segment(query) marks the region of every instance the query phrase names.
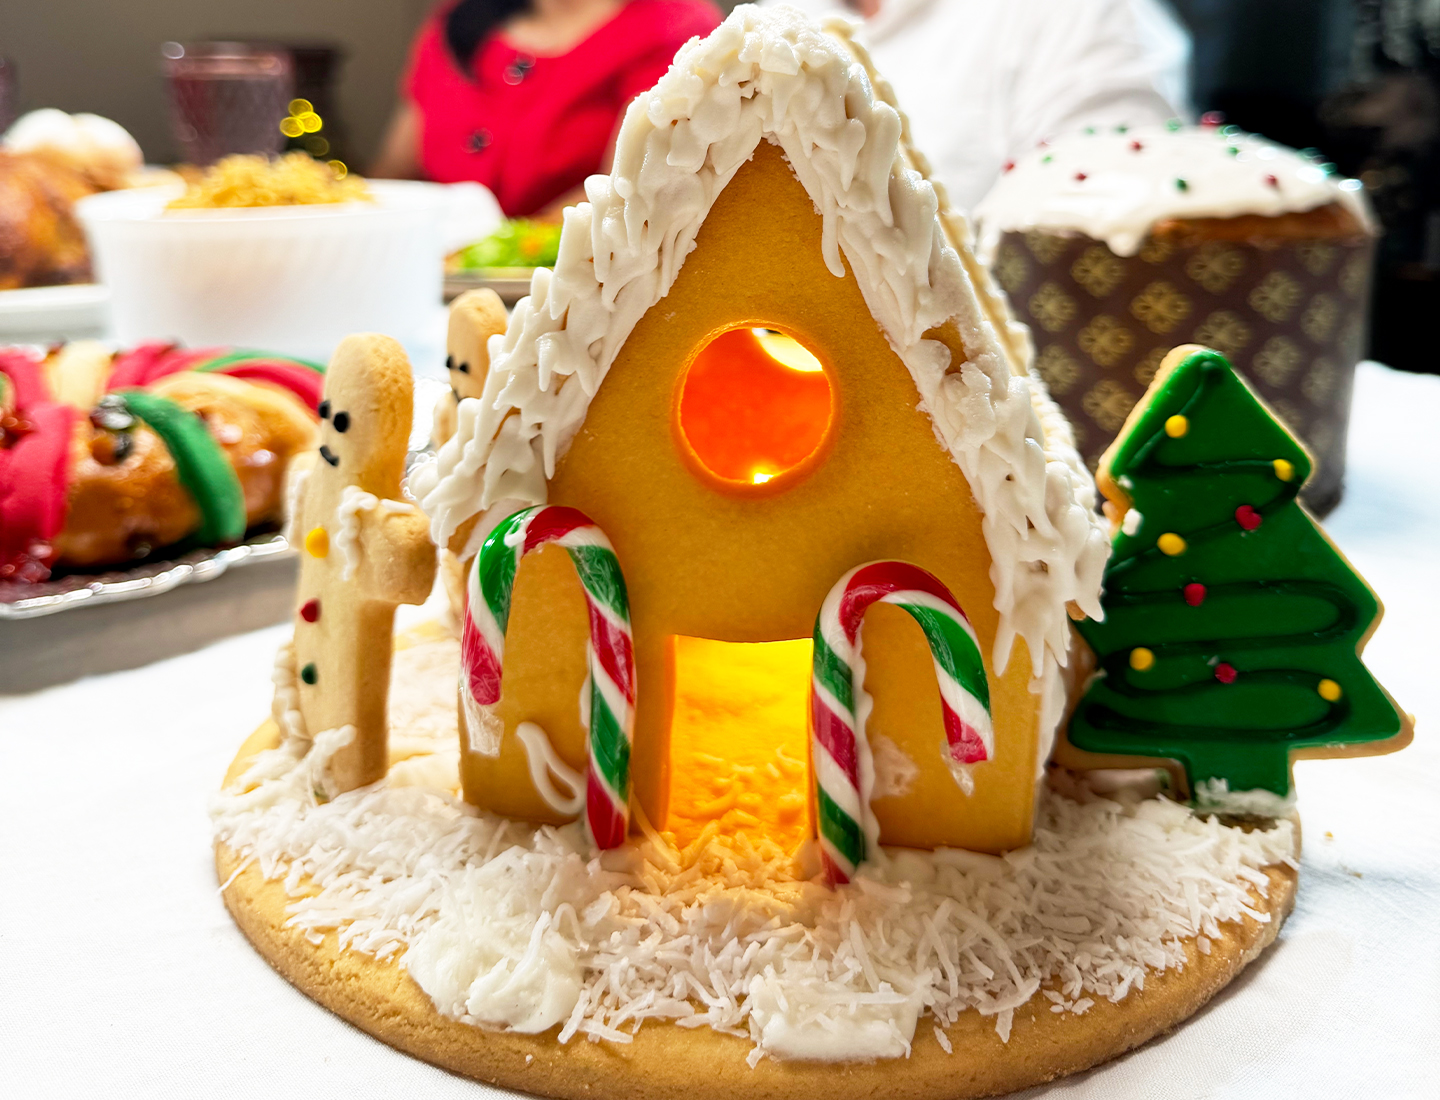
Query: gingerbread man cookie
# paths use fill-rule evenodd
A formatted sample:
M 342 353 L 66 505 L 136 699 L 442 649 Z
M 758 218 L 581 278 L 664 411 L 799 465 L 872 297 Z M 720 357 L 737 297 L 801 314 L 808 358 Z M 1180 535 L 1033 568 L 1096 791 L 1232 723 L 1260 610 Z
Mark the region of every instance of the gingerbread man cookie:
M 432 440 L 437 449 L 453 436 L 456 429 L 458 403 L 465 398 L 481 398 L 489 368 L 488 339 L 506 331 L 508 319 L 503 302 L 493 290 L 485 288 L 466 291 L 451 302 L 449 314 L 446 365 L 452 390 L 441 395 L 434 410 Z M 463 621 L 466 562 L 445 546 L 439 550 L 439 567 L 456 623 Z
M 492 289 L 484 288 L 466 291 L 452 302 L 449 312 L 446 367 L 452 392 L 441 395 L 434 412 L 433 441 L 437 449 L 454 434 L 456 427 L 456 410 L 460 399 L 481 397 L 489 368 L 488 340 L 493 335 L 504 334 L 509 320 L 502 301 Z
M 395 605 L 423 603 L 434 584 L 435 556 L 425 517 L 414 507 L 398 500 L 414 403 L 410 365 L 400 345 L 388 337 L 367 334 L 347 337 L 337 348 L 326 376 L 318 455 L 295 493 L 292 526 L 302 544 L 294 654 L 299 678 L 299 708 L 306 728 L 313 732 L 352 726 L 355 736 L 337 752 L 331 763 L 332 794 L 376 782 L 387 770 L 386 711 Z

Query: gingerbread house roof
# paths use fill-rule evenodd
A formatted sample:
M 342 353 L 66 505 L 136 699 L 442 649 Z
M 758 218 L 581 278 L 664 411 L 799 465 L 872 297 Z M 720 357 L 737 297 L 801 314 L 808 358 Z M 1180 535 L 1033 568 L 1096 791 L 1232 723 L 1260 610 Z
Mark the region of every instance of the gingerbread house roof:
M 902 115 L 882 97 L 853 48 L 793 10 L 740 7 L 710 36 L 687 43 L 657 85 L 630 104 L 618 136 L 613 173 L 586 180 L 587 201 L 567 210 L 555 269 L 536 271 L 529 297 L 517 304 L 505 335 L 491 339 L 491 367 L 483 397 L 460 403 L 457 433 L 413 482 L 441 546 L 471 517 L 492 510 L 496 520 L 518 507 L 547 502 L 547 485 L 632 328 L 673 284 L 715 200 L 764 139 L 779 146 L 822 217 L 824 261 L 836 278 L 853 273 L 872 315 L 911 375 L 939 442 L 962 470 L 981 510 L 1000 622 L 992 662 L 1003 670 L 1016 636 L 1024 637 L 1039 676 L 1046 658 L 1064 665 L 1069 645 L 1067 603 L 1095 616 L 1108 539 L 1094 512 L 1094 487 L 1075 454 L 1070 432 L 1031 379 L 1012 369 L 989 304 L 946 232 L 935 188 L 906 156 Z M 953 365 L 948 347 L 925 334 L 948 322 L 959 328 L 966 362 Z

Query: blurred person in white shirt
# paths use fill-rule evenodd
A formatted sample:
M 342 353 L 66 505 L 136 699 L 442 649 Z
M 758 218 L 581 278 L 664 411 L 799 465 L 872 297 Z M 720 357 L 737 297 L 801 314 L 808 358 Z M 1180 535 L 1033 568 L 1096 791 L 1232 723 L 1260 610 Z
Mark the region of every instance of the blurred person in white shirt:
M 957 208 L 967 212 L 985 195 L 1009 161 L 1049 137 L 1087 127 L 1155 124 L 1186 115 L 1190 38 L 1161 0 L 776 0 L 815 16 L 842 14 L 865 20 L 858 36 L 870 52 L 877 69 L 894 87 L 899 103 L 911 121 L 913 138 Z

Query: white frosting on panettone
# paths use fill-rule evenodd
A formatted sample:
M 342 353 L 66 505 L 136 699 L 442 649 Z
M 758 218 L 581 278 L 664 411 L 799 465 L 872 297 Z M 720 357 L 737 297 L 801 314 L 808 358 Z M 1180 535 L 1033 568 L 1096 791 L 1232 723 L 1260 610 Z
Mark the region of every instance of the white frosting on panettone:
M 1171 218 L 1223 218 L 1244 215 L 1272 216 L 1306 211 L 1338 201 L 1368 227 L 1371 223 L 1359 182 L 1333 176 L 1319 160 L 1232 127 L 1207 126 L 1175 129 L 1152 127 L 1094 129 L 1057 138 L 1018 158 L 975 209 L 981 261 L 990 263 L 1005 232 L 1043 229 L 1079 232 L 1106 243 L 1117 256 L 1133 256 L 1156 222 Z
M 567 210 L 555 269 L 535 272 L 530 296 L 517 304 L 507 332 L 490 340 L 491 367 L 482 397 L 459 403 L 456 433 L 411 481 L 442 546 L 463 522 L 504 499 L 543 504 L 558 459 L 571 444 L 619 349 L 639 320 L 671 287 L 714 201 L 764 139 L 779 145 L 822 216 L 825 264 L 838 279 L 850 270 L 891 346 L 909 370 L 938 439 L 961 468 L 981 509 L 1000 621 L 992 661 L 997 673 L 1006 667 L 1016 635 L 1025 639 L 1038 677 L 1048 652 L 1064 664 L 1070 643 L 1066 603 L 1099 617 L 1098 591 L 1109 541 L 1077 496 L 1090 479 L 1048 444 L 1031 404 L 1031 379 L 1014 375 L 962 262 L 941 227 L 935 190 L 903 157 L 900 115 L 877 95 L 864 69 L 844 45 L 793 10 L 742 6 L 708 37 L 685 45 L 660 83 L 631 103 L 618 136 L 613 174 L 586 180 L 587 202 Z M 924 334 L 950 320 L 958 325 L 967 361 L 954 371 L 948 348 Z

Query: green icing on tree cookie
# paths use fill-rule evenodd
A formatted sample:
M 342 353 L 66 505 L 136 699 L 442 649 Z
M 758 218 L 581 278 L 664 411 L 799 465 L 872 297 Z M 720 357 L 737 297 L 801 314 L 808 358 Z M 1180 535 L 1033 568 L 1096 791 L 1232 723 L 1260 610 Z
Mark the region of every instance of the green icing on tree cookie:
M 1070 724 L 1069 741 L 1086 751 L 1179 759 L 1186 769 L 1192 789 L 1222 779 L 1231 791 L 1261 789 L 1289 795 L 1291 751 L 1381 741 L 1401 732 L 1401 715 L 1359 659 L 1358 649 L 1380 615 L 1378 599 L 1296 501 L 1297 493 L 1312 469 L 1310 458 L 1217 353 L 1202 350 L 1190 355 L 1157 380 L 1102 462 L 1101 485 L 1115 503 L 1130 506 L 1105 575 L 1104 622 L 1085 621 L 1077 628 L 1098 655 L 1100 674 L 1091 683 Z

